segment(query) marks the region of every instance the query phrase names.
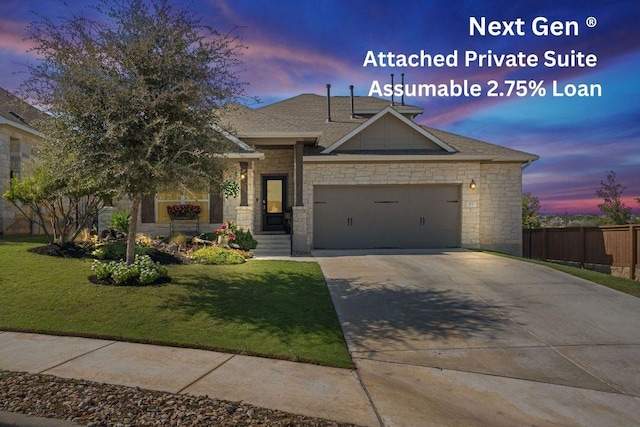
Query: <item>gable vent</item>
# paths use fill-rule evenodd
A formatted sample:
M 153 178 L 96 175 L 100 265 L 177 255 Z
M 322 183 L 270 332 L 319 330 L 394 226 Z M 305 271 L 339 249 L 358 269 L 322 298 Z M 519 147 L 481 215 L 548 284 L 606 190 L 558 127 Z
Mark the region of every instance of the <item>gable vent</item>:
M 13 111 L 9 111 L 9 115 L 10 114 L 20 121 L 26 124 L 27 124 L 26 120 L 19 114 Z

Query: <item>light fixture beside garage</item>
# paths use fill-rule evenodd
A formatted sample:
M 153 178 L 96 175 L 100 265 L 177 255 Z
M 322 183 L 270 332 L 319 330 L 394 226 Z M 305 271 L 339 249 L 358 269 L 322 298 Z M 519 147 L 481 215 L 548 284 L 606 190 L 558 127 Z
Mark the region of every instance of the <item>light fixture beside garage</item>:
M 475 180 L 472 179 L 471 184 L 470 182 L 469 188 L 472 190 L 476 190 L 477 184 L 476 186 Z

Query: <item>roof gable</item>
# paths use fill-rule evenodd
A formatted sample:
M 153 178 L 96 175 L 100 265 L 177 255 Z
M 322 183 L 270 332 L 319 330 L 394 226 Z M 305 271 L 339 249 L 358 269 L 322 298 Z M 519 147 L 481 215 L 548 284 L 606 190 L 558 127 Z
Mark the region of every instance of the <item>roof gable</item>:
M 25 131 L 39 135 L 39 131 L 43 122 L 49 118 L 47 114 L 29 104 L 0 86 L 0 123 L 5 123 L 21 129 Z
M 399 150 L 421 150 L 436 151 L 444 153 L 454 153 L 456 150 L 426 130 L 391 107 L 387 107 L 325 149 L 322 153 L 326 154 L 334 152 L 382 150 L 386 151 Z

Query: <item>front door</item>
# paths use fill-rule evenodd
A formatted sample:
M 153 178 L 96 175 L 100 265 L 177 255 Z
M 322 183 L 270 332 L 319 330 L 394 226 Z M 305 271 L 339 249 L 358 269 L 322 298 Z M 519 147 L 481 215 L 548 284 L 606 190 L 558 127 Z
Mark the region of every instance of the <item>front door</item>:
M 262 231 L 286 231 L 285 211 L 286 207 L 286 196 L 287 192 L 286 183 L 286 176 L 263 176 L 262 181 L 262 208 L 263 214 Z

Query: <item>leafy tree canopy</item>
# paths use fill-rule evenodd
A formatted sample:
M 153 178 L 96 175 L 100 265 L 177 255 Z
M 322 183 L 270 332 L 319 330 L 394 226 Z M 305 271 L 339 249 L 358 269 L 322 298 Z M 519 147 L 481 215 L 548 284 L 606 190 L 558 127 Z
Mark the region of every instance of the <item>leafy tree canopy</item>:
M 29 77 L 23 84 L 22 90 L 54 116 L 44 129 L 49 143 L 75 153 L 78 160 L 77 168 L 118 194 L 133 200 L 130 240 L 134 239 L 140 200 L 166 186 L 203 186 L 221 174 L 220 154 L 229 149 L 229 143 L 218 127 L 220 106 L 241 96 L 245 85 L 237 79 L 243 45 L 235 36 L 220 33 L 205 24 L 190 11 L 167 0 L 100 0 L 89 9 L 54 21 L 41 15 L 27 27 L 37 61 L 29 66 Z
M 626 187 L 620 183 L 616 182 L 616 175 L 614 171 L 608 171 L 606 174 L 606 182 L 601 180 L 600 187 L 596 192 L 597 196 L 604 200 L 597 206 L 604 215 L 603 224 L 618 225 L 628 224 L 631 219 L 631 208 L 626 206 L 622 200 L 622 195 Z
M 538 197 L 534 196 L 528 192 L 524 192 L 522 200 L 522 220 L 524 228 L 539 228 L 541 225 L 539 210 L 540 210 L 540 203 Z

